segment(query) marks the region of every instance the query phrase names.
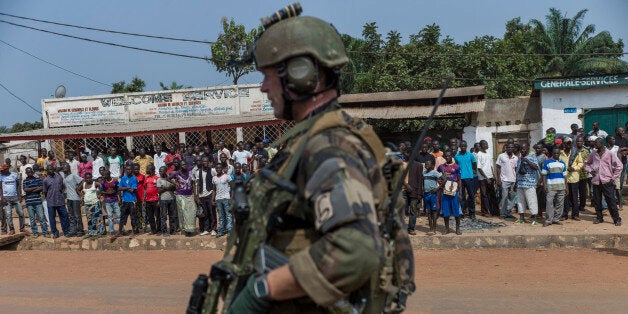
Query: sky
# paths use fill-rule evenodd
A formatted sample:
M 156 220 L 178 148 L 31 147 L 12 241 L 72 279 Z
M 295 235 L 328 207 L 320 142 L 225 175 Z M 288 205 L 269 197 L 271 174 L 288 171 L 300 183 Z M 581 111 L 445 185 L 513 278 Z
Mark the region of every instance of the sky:
M 305 15 L 319 17 L 333 24 L 341 32 L 360 38 L 364 23 L 376 22 L 382 35 L 393 29 L 401 33 L 405 42 L 427 24 L 437 23 L 441 28 L 442 34 L 451 36 L 458 44 L 483 35 L 503 36 L 506 21 L 519 16 L 524 23 L 534 18 L 543 21 L 550 8 L 556 7 L 571 17 L 582 9 L 589 8 L 584 23 L 596 25 L 596 31 L 609 30 L 615 40 L 621 37 L 628 45 L 628 20 L 624 17 L 628 9 L 628 0 L 600 0 L 596 1 L 574 0 L 551 1 L 547 0 L 479 0 L 475 1 L 461 0 L 414 0 L 385 1 L 367 0 L 301 0 Z M 221 16 L 233 18 L 248 29 L 260 25 L 259 19 L 290 3 L 283 1 L 134 0 L 82 1 L 0 0 L 0 12 L 69 24 L 144 34 L 214 41 L 221 30 Z M 198 87 L 228 85 L 232 80 L 204 60 L 188 59 L 127 49 L 72 39 L 0 23 L 0 39 L 35 56 L 82 75 L 107 84 L 123 80 L 128 82 L 136 75 L 146 82 L 146 91 L 160 90 L 159 81 L 168 85 L 173 81 L 186 86 Z M 41 99 L 52 98 L 57 85 L 65 85 L 68 97 L 110 94 L 111 87 L 71 74 L 34 58 L 0 42 L 0 83 L 37 110 L 41 110 Z M 204 57 L 211 56 L 208 44 L 186 43 L 119 35 L 71 28 L 0 16 L 2 20 L 63 33 L 126 45 Z M 10 126 L 17 122 L 40 121 L 41 115 L 0 88 L 0 125 Z M 261 76 L 257 73 L 243 77 L 239 83 L 246 84 L 261 83 Z

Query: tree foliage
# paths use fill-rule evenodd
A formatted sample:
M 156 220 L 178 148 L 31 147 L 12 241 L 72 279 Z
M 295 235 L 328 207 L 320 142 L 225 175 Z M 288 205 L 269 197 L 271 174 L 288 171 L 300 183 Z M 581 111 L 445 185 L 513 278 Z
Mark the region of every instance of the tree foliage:
M 262 31 L 261 27 L 255 28 L 247 32 L 244 25 L 235 23 L 234 19 L 229 20 L 225 17 L 221 18 L 222 29 L 222 33 L 218 35 L 216 42 L 211 45 L 211 56 L 209 60 L 216 68 L 218 72 L 226 72 L 226 75 L 232 78 L 234 85 L 237 85 L 239 78 L 255 70 L 253 65 L 240 62 L 247 52 L 252 46 L 257 36 Z
M 556 8 L 551 8 L 544 24 L 535 18 L 530 21 L 534 35 L 529 44 L 529 51 L 544 54 L 572 54 L 570 55 L 556 55 L 544 57 L 544 76 L 568 76 L 606 74 L 628 71 L 627 63 L 618 59 L 623 49 L 623 42 L 620 38 L 616 43 L 606 30 L 595 35 L 595 26 L 590 24 L 583 27 L 583 21 L 588 9 L 581 10 L 574 17 L 569 18 Z M 590 53 L 618 53 L 605 56 L 586 56 Z
M 32 130 L 41 129 L 43 128 L 43 123 L 40 121 L 36 121 L 34 122 L 15 123 L 13 126 L 9 127 L 5 126 L 0 126 L 0 134 L 7 133 L 12 133 L 23 132 Z
M 479 36 L 461 44 L 456 43 L 452 37 L 442 34 L 441 29 L 437 24 L 426 25 L 410 36 L 405 44 L 400 33 L 393 30 L 384 35 L 379 33 L 377 24 L 373 22 L 364 24 L 360 39 L 344 34 L 342 38 L 349 55 L 350 62 L 343 70 L 341 77 L 341 93 L 360 93 L 431 89 L 439 89 L 447 76 L 454 76 L 451 87 L 486 85 L 486 98 L 510 98 L 529 95 L 532 89 L 531 81 L 548 74 L 565 76 L 580 75 L 592 75 L 628 72 L 625 62 L 619 59 L 623 50 L 622 39 L 615 41 L 607 31 L 596 34 L 593 25 L 582 26 L 586 10 L 582 10 L 572 18 L 566 18 L 558 9 L 551 9 L 547 17 L 547 25 L 535 20 L 525 23 L 518 17 L 507 21 L 503 37 Z M 420 119 L 399 120 L 371 120 L 378 131 L 408 131 L 422 127 L 424 121 Z M 466 121 L 462 118 L 436 120 L 431 129 L 465 127 Z M 600 52 L 614 53 L 600 57 L 580 56 L 576 55 L 550 56 L 545 54 L 583 54 Z
M 111 93 L 113 94 L 122 93 L 126 93 L 143 92 L 146 85 L 145 81 L 136 76 L 132 80 L 128 85 L 125 81 L 122 81 L 116 82 L 111 85 L 113 85 Z
M 164 84 L 165 83 L 161 82 L 159 84 L 163 91 L 164 90 L 177 90 L 185 88 L 192 88 L 191 86 L 187 86 L 181 85 L 177 83 L 174 81 L 173 80 L 169 86 Z

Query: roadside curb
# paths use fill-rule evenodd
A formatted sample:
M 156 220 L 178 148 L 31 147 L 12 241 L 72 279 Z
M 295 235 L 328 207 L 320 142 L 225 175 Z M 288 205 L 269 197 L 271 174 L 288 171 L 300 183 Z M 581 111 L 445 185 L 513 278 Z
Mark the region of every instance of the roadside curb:
M 67 251 L 90 250 L 127 251 L 166 250 L 223 250 L 226 245 L 227 237 L 218 238 L 202 237 L 187 238 L 182 236 L 160 237 L 138 237 L 132 238 L 128 237 L 120 237 L 113 240 L 107 237 L 100 238 L 95 240 L 76 238 L 59 238 L 55 239 L 26 237 L 16 245 L 16 250 L 56 250 Z
M 411 237 L 412 245 L 414 249 L 475 249 L 498 248 L 560 248 L 564 247 L 577 248 L 617 248 L 628 247 L 628 238 L 626 234 L 572 234 L 530 235 L 485 235 L 471 234 L 459 236 L 452 234 L 453 235 L 428 237 L 429 236 Z
M 535 235 L 502 235 L 466 234 L 459 236 L 451 234 L 430 237 L 426 236 L 410 236 L 413 249 L 477 249 L 500 248 L 621 248 L 628 248 L 628 234 L 567 234 Z M 55 239 L 24 237 L 19 243 L 15 244 L 14 249 L 19 250 L 52 250 L 69 251 L 92 250 L 125 251 L 168 250 L 224 250 L 228 237 L 217 238 L 209 237 L 199 237 L 189 238 L 174 236 L 166 238 L 158 237 L 145 237 L 141 236 L 136 238 L 122 237 L 112 240 L 108 238 L 101 238 L 97 240 L 73 238 L 59 238 Z

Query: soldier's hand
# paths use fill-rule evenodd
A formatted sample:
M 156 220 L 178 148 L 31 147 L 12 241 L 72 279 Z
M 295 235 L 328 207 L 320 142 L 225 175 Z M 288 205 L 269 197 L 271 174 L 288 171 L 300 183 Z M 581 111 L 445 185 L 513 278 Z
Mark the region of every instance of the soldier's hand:
M 231 305 L 228 311 L 229 314 L 248 313 L 268 313 L 270 306 L 270 302 L 259 298 L 256 296 L 254 288 L 255 282 L 255 275 L 251 275 L 243 289 Z

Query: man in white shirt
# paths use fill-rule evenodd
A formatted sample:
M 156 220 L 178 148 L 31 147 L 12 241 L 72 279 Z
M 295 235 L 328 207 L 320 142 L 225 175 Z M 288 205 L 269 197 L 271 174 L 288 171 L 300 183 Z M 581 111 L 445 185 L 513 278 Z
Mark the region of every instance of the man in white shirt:
M 492 213 L 497 213 L 498 207 L 494 185 L 494 177 L 493 158 L 485 151 L 489 148 L 487 141 L 483 140 L 480 143 L 480 149 L 477 153 L 477 171 L 481 197 L 481 214 L 484 216 L 488 216 Z
M 215 157 L 216 163 L 217 163 L 221 154 L 225 154 L 229 160 L 230 158 L 231 160 L 231 154 L 229 150 L 229 149 L 226 148 L 225 145 L 224 141 L 218 141 L 216 145 L 216 159 Z
M 516 194 L 515 186 L 516 180 L 516 171 L 515 171 L 518 161 L 518 157 L 514 153 L 514 144 L 508 143 L 506 146 L 506 151 L 498 156 L 496 163 L 497 177 L 497 184 L 501 186 L 502 191 L 501 208 L 501 213 L 502 218 L 516 218 L 511 214 L 514 206 L 514 201 Z
M 160 169 L 162 166 L 166 166 L 165 161 L 165 159 L 167 155 L 167 153 L 163 152 L 162 149 L 161 145 L 157 145 L 155 148 L 155 153 L 153 157 L 154 163 L 154 165 L 156 169 Z
M 74 153 L 70 152 L 67 152 L 65 153 L 66 161 L 70 166 L 70 170 L 72 174 L 74 174 L 78 176 L 78 169 L 79 161 L 75 158 Z
M 243 145 L 244 145 L 242 141 L 241 141 L 237 143 L 237 150 L 232 153 L 232 160 L 234 160 L 234 163 L 247 164 L 248 162 L 248 158 L 252 158 L 252 153 L 249 151 L 243 149 Z
M 234 166 L 233 166 L 227 162 L 227 158 L 226 154 L 222 153 L 219 157 L 219 161 L 216 163 L 216 167 L 218 164 L 222 165 L 223 170 L 224 172 L 226 168 L 226 174 L 231 175 L 234 171 Z M 217 176 L 217 172 L 215 167 L 211 169 L 212 173 L 212 176 Z
M 231 188 L 230 184 L 231 180 L 230 175 L 226 174 L 223 170 L 222 164 L 218 163 L 216 166 L 215 170 L 218 174 L 212 178 L 213 188 L 213 203 L 216 204 L 218 217 L 218 232 L 217 237 L 220 237 L 230 232 L 233 225 L 233 218 L 232 214 L 229 210 L 229 202 L 231 198 L 230 192 Z
M 100 172 L 100 168 L 105 166 L 105 164 L 103 158 L 99 156 L 98 151 L 99 150 L 95 149 L 91 151 L 91 156 L 93 160 L 92 163 L 92 176 L 93 180 L 98 180 L 101 176 Z
M 600 130 L 599 127 L 599 123 L 598 121 L 594 121 L 592 124 L 592 129 L 588 134 L 591 136 L 601 137 L 605 139 L 608 135 L 608 133 L 603 130 Z

